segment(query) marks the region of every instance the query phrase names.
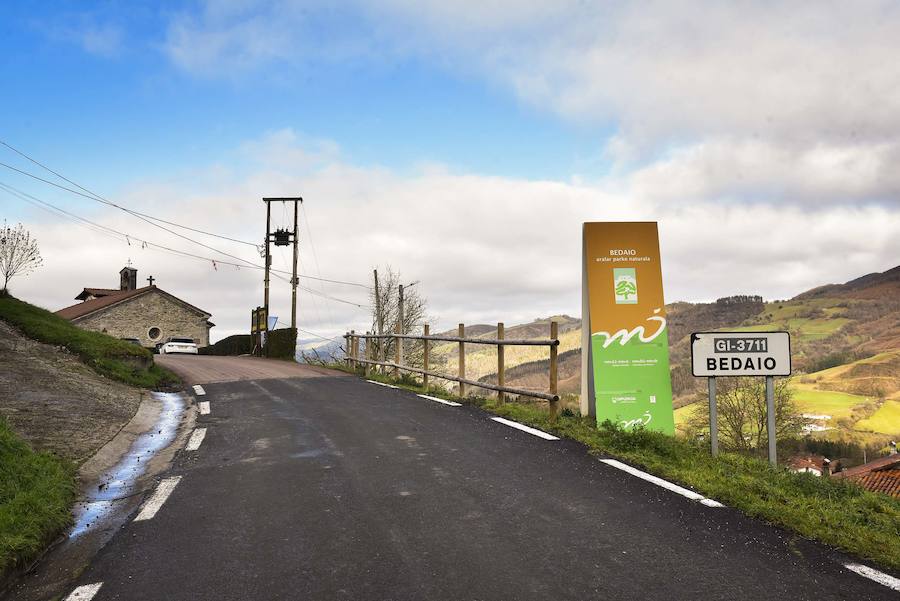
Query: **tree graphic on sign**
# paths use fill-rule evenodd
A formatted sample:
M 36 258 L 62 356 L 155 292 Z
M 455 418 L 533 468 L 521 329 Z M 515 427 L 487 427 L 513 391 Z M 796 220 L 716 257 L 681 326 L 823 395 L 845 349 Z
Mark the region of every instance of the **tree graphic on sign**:
M 636 289 L 635 285 L 631 282 L 627 280 L 620 280 L 616 286 L 616 294 L 622 297 L 627 301 L 630 295 L 636 294 Z

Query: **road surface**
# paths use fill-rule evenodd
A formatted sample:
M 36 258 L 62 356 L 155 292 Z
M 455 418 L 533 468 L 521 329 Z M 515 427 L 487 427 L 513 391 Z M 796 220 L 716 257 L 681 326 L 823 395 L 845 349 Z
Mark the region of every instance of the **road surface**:
M 150 518 L 130 522 L 97 555 L 70 588 L 100 601 L 259 600 L 552 600 L 809 599 L 897 599 L 897 592 L 843 568 L 849 557 L 744 516 L 732 508 L 707 506 L 603 463 L 574 441 L 543 439 L 492 420 L 490 415 L 469 406 L 453 407 L 345 375 L 307 367 L 241 358 L 165 357 L 159 362 L 182 373 L 191 384 L 201 384 L 210 413 L 199 416 L 196 426 L 206 431 L 196 450 L 182 450 L 164 481 L 169 496 L 160 503 L 158 490 L 138 513 L 155 512 Z

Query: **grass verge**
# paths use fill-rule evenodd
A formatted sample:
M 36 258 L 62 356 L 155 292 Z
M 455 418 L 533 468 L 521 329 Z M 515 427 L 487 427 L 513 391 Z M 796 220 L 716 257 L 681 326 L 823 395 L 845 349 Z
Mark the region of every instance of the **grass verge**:
M 84 330 L 48 311 L 6 295 L 0 297 L 0 318 L 18 329 L 29 338 L 45 343 L 64 347 L 103 376 L 137 387 L 153 389 L 169 389 L 179 384 L 180 380 L 174 373 L 154 364 L 152 354 L 146 349 L 101 333 Z
M 496 400 L 470 397 L 464 401 L 488 411 L 549 432 L 582 442 L 594 453 L 615 456 L 659 476 L 683 485 L 752 516 L 893 569 L 900 569 L 900 501 L 884 495 L 869 492 L 850 482 L 794 473 L 782 468 L 772 468 L 767 462 L 733 453 L 722 453 L 714 459 L 705 448 L 681 439 L 650 431 L 625 432 L 609 424 L 598 428 L 593 420 L 565 412 L 554 420 L 545 408 L 534 404 L 512 403 L 498 404 Z M 409 376 L 398 379 L 372 374 L 368 378 L 447 399 L 460 400 L 437 388 L 425 389 Z M 343 371 L 353 371 L 341 366 L 335 366 Z
M 47 453 L 36 453 L 13 433 L 4 419 L 0 417 L 0 574 L 17 565 L 21 565 L 33 558 L 60 532 L 72 522 L 70 508 L 77 494 L 74 464 Z

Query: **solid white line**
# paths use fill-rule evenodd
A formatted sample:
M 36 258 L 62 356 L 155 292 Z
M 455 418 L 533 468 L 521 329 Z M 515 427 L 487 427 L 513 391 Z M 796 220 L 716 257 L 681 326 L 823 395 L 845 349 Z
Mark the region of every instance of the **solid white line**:
M 198 404 L 199 408 L 199 411 L 201 415 L 205 415 L 209 414 L 211 410 L 210 407 L 210 402 L 208 401 L 203 401 Z
M 494 417 L 490 419 L 498 422 L 547 440 L 559 440 L 559 438 L 537 429 L 521 424 L 517 422 L 505 419 L 501 417 Z
M 194 384 L 193 389 L 197 395 L 205 395 L 206 393 L 202 386 L 200 385 L 195 385 Z
M 428 395 L 418 394 L 419 397 L 440 403 L 451 406 L 461 406 L 461 403 L 449 401 Z
M 385 383 L 380 382 L 371 380 L 367 380 L 367 382 L 386 387 L 394 389 L 396 389 L 399 387 Z
M 143 505 L 139 513 L 133 521 L 142 521 L 152 519 L 156 514 L 168 498 L 181 479 L 181 475 L 169 478 L 163 479 L 151 497 Z
M 97 583 L 80 586 L 75 589 L 67 596 L 65 601 L 90 601 L 100 589 L 103 583 Z
M 198 450 L 205 437 L 206 433 L 206 428 L 198 428 L 193 431 L 189 440 L 186 446 L 186 450 L 190 451 L 194 451 Z
M 844 566 L 850 570 L 856 573 L 874 581 L 895 591 L 900 591 L 900 579 L 894 577 L 874 569 L 861 564 L 849 563 Z
M 703 504 L 710 507 L 724 507 L 724 505 L 711 499 L 706 498 L 700 494 L 670 482 L 637 469 L 614 459 L 601 459 L 600 461 L 606 464 L 626 472 L 634 476 L 657 485 L 692 500 L 701 502 Z

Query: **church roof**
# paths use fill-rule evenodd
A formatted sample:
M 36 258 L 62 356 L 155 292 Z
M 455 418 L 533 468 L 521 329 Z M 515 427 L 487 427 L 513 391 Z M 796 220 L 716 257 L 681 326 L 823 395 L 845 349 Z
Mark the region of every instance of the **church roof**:
M 178 298 L 154 285 L 144 287 L 126 291 L 118 290 L 94 289 L 85 289 L 85 291 L 94 290 L 108 292 L 105 295 L 70 306 L 55 312 L 59 316 L 69 320 L 79 319 L 97 311 L 114 305 L 129 299 L 134 298 L 153 291 L 159 292 L 192 310 L 209 318 L 211 314 Z
M 108 296 L 113 294 L 117 294 L 124 291 L 117 289 L 92 288 L 85 287 L 79 295 L 75 297 L 75 300 L 86 300 L 89 296 L 97 297 Z

